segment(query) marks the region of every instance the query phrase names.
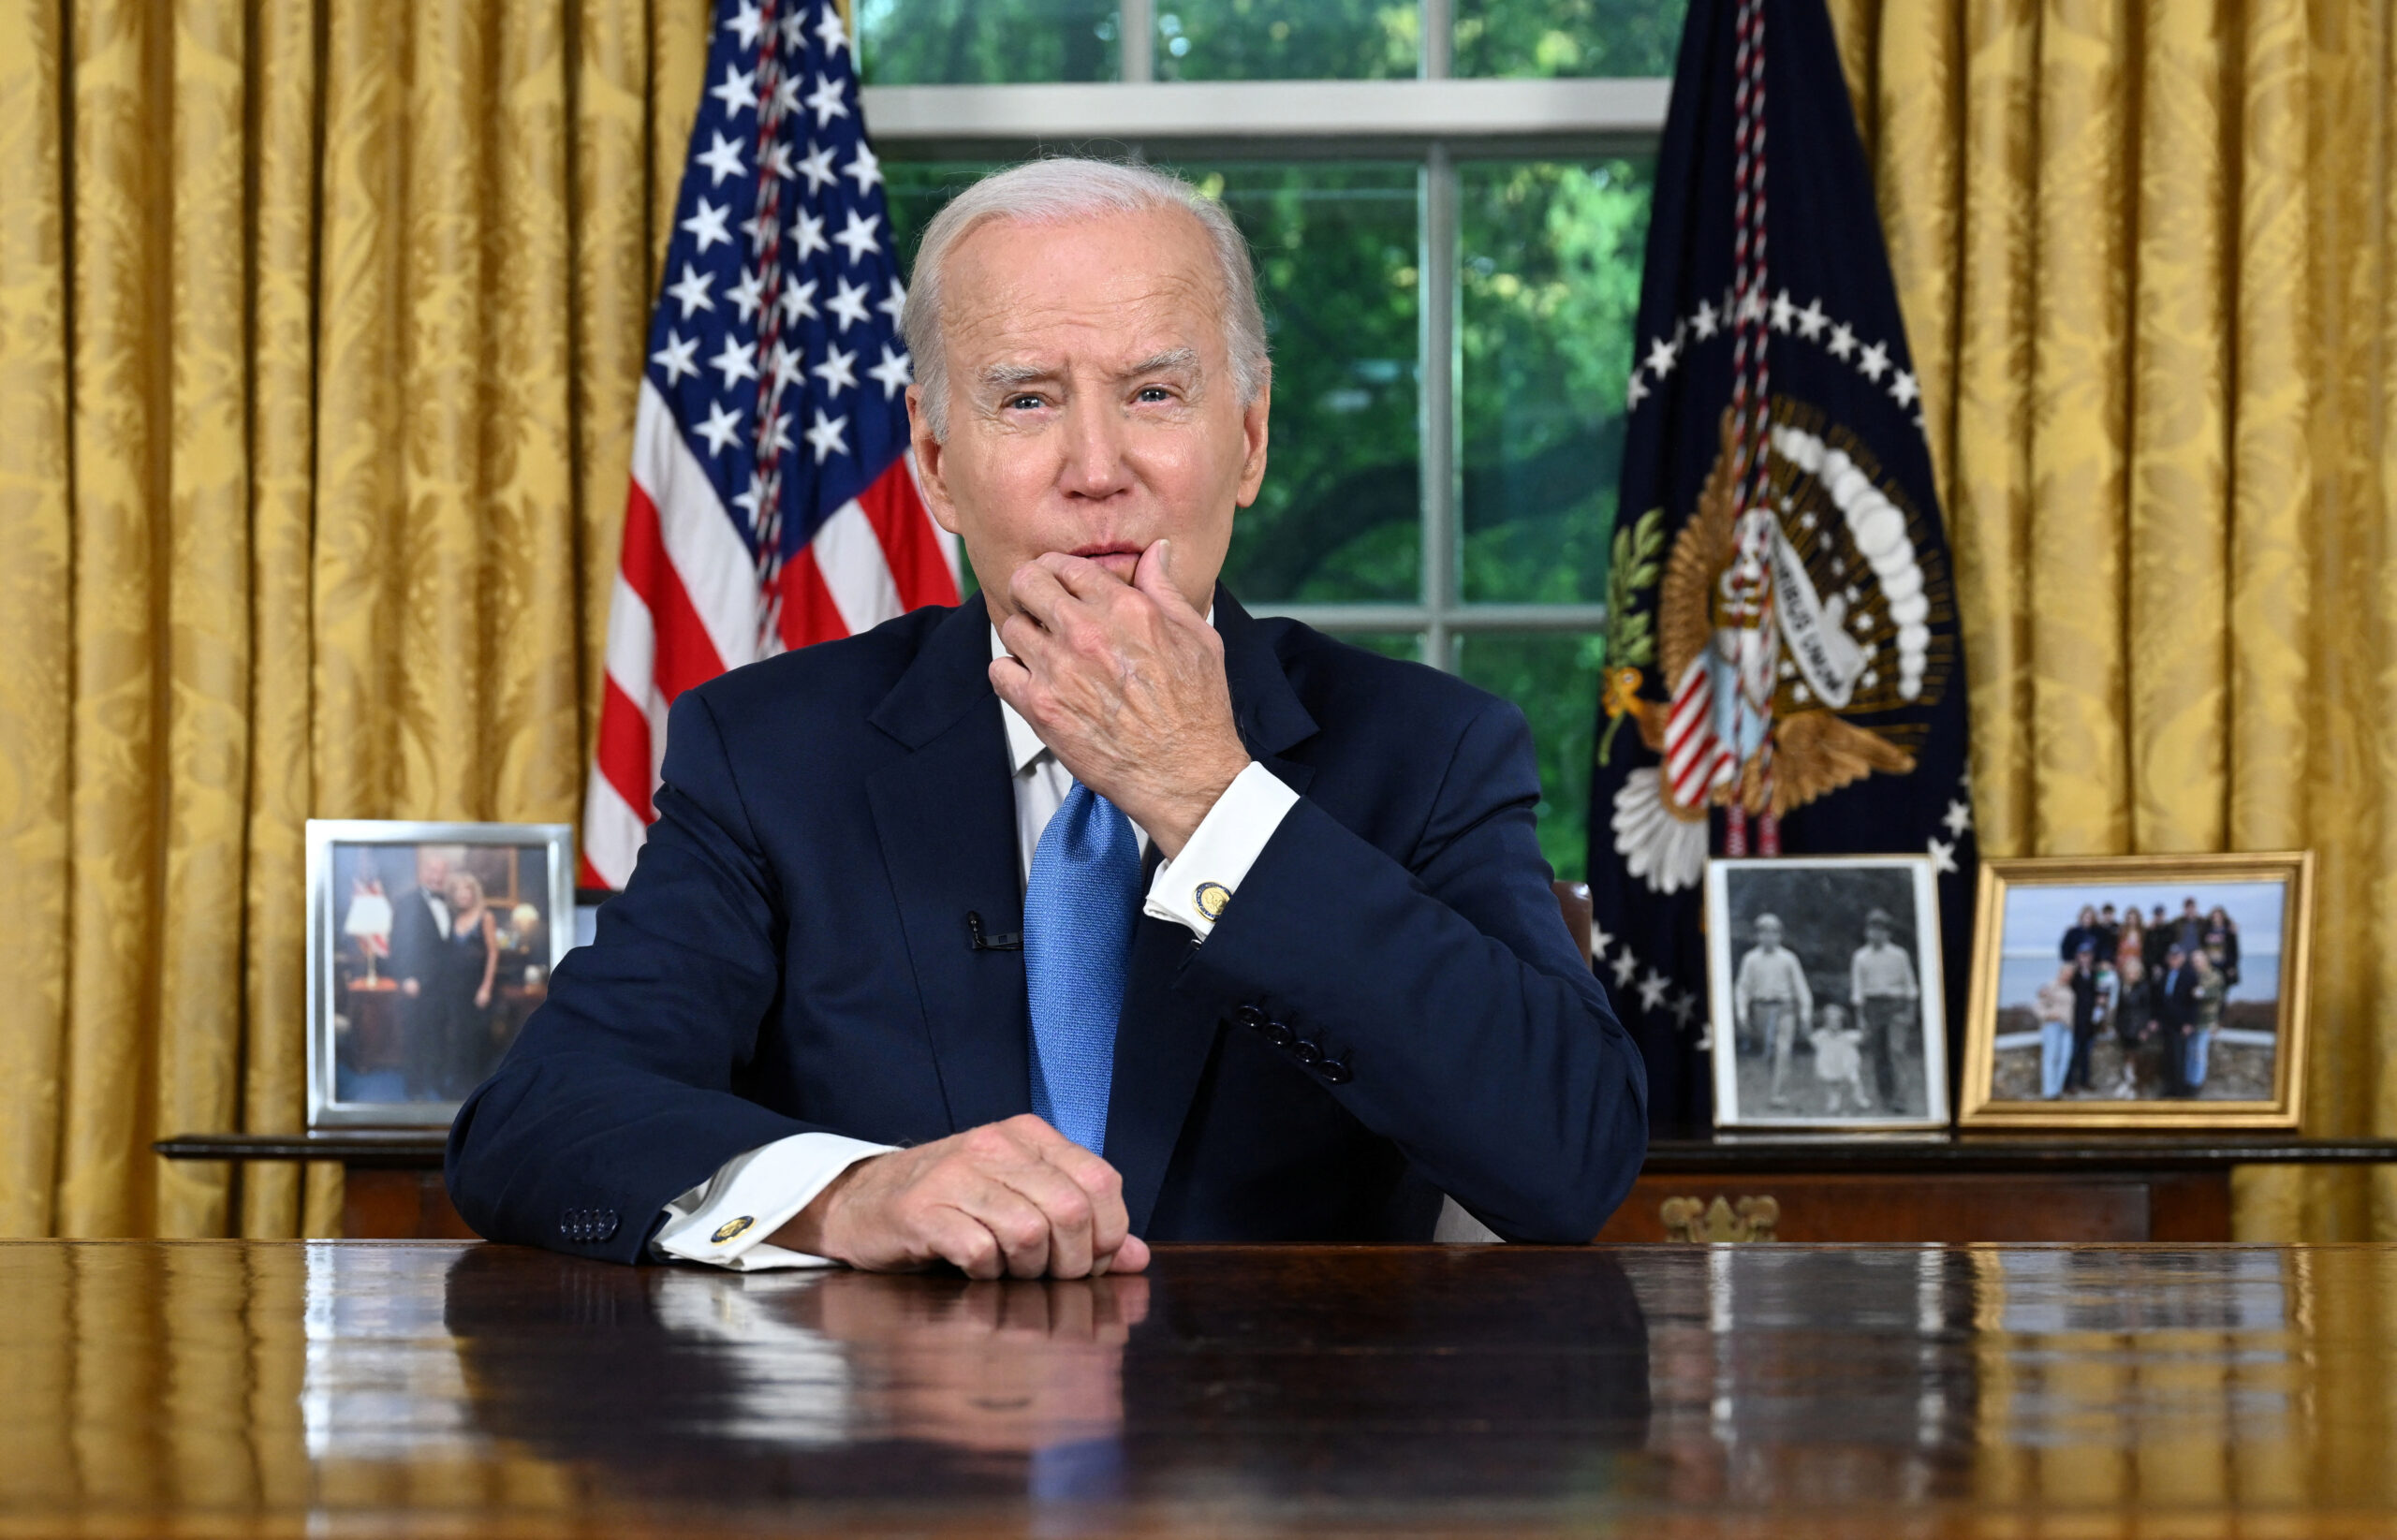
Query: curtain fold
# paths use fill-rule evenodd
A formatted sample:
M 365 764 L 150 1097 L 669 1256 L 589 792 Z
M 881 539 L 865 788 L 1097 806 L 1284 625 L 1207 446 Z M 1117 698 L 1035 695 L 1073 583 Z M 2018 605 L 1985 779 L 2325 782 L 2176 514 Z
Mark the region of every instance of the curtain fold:
M 2317 1135 L 2397 1134 L 2397 954 L 2384 939 L 2397 922 L 2397 453 L 2389 387 L 2397 303 L 2389 219 L 2391 18 L 2378 0 L 1964 0 L 1949 7 L 1833 0 L 1919 372 L 1955 548 L 1974 697 L 1976 808 L 1986 855 L 2315 849 L 2320 854 L 2307 1127 Z M 2234 1182 L 2238 1233 L 2251 1239 L 2397 1237 L 2397 1173 L 2243 1169 Z
M 0 1234 L 332 1234 L 341 1203 L 339 1170 L 257 1165 L 236 1188 L 226 1167 L 156 1161 L 148 1143 L 172 1132 L 296 1129 L 303 1117 L 303 821 L 312 815 L 570 822 L 576 814 L 621 520 L 632 395 L 706 42 L 708 0 L 0 0 L 0 620 L 18 649 L 0 688 L 0 1078 L 18 1112 L 0 1125 Z

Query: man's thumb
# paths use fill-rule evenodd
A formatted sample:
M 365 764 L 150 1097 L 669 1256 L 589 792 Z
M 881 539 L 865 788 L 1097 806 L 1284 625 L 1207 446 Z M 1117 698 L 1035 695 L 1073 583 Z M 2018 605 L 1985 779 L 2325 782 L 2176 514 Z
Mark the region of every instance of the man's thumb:
M 1169 609 L 1188 608 L 1169 578 L 1170 543 L 1169 538 L 1160 538 L 1150 545 L 1142 553 L 1135 571 L 1133 586 Z

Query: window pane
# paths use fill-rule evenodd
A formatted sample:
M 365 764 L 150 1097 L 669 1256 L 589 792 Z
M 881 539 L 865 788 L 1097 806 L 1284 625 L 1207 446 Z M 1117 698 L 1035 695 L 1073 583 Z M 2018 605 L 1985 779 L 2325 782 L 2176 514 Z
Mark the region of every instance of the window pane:
M 1158 0 L 1154 71 L 1158 80 L 1360 79 L 1409 78 L 1418 74 L 1419 9 L 1413 0 Z
M 892 158 L 882 161 L 889 212 L 903 272 L 910 273 L 926 225 L 949 200 L 981 177 L 1010 163 L 1004 161 L 907 161 Z
M 860 60 L 865 83 L 878 85 L 1101 81 L 1117 79 L 1120 71 L 1115 0 L 860 0 Z
M 1614 515 L 1623 440 L 1623 402 L 1631 360 L 1653 172 L 1652 160 L 1614 158 L 1586 162 L 1465 162 L 1460 164 L 1460 299 L 1462 474 L 1460 593 L 1469 602 L 1602 602 L 1608 543 Z
M 1457 76 L 1617 77 L 1669 76 L 1673 70 L 1687 0 L 1454 0 L 1453 66 Z
M 1598 637 L 1562 633 L 1476 633 L 1458 638 L 1459 673 L 1473 683 L 1512 700 L 1525 711 L 1535 739 L 1542 786 L 1538 830 L 1542 849 L 1559 879 L 1579 881 L 1586 877 L 1587 808 L 1602 645 Z
M 1240 596 L 1258 602 L 1410 601 L 1419 597 L 1420 571 L 1418 276 L 1419 168 L 1412 164 L 1232 164 L 1176 168 L 1231 210 L 1255 253 L 1274 368 L 1269 466 L 1257 502 L 1238 516 L 1226 578 Z

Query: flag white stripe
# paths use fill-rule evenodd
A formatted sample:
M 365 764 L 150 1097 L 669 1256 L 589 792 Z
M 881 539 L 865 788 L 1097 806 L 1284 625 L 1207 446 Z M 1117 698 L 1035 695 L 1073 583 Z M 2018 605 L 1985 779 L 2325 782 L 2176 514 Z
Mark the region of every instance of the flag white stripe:
M 610 888 L 621 890 L 628 881 L 646 836 L 646 827 L 639 814 L 623 799 L 606 775 L 595 773 L 589 777 L 583 829 L 583 856 L 596 875 Z
M 641 711 L 648 725 L 650 752 L 649 785 L 653 793 L 660 778 L 666 747 L 669 705 L 657 686 L 650 664 L 654 652 L 653 623 L 646 605 L 620 572 L 613 591 L 607 673 L 618 689 Z M 618 653 L 618 618 L 629 616 L 641 634 L 627 638 L 625 654 Z
M 757 658 L 758 595 L 757 569 L 748 549 L 703 466 L 695 458 L 654 384 L 644 377 L 640 392 L 631 469 L 655 508 L 667 553 L 725 668 L 736 667 Z
M 819 572 L 850 635 L 857 635 L 900 614 L 904 609 L 881 542 L 860 504 L 853 499 L 844 505 L 814 535 L 811 545 Z

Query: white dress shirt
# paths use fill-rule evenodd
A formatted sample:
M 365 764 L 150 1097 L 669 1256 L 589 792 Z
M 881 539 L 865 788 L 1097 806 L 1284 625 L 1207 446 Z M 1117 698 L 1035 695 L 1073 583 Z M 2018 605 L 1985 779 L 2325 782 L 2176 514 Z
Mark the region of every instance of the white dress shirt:
M 893 1148 L 826 1133 L 797 1134 L 733 1158 L 709 1179 L 668 1204 L 666 1222 L 651 1242 L 654 1254 L 744 1270 L 831 1265 L 829 1259 L 769 1244 L 765 1239 L 796 1215 L 854 1162 Z M 1216 801 L 1178 857 L 1156 866 L 1142 907 L 1145 915 L 1184 925 L 1203 943 L 1298 796 L 1263 766 L 1253 761 Z M 1000 702 L 1014 785 L 1021 882 L 1026 885 L 1041 835 L 1075 783 L 1070 773 L 1017 711 Z M 996 627 L 992 628 L 992 656 L 1006 655 Z M 1151 837 L 1135 824 L 1135 833 L 1144 858 Z

